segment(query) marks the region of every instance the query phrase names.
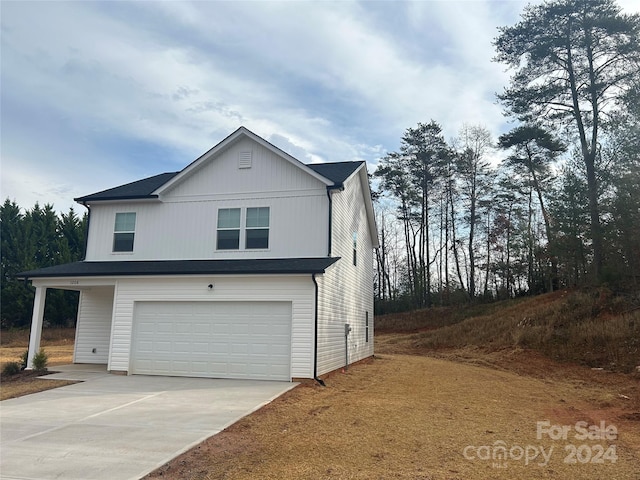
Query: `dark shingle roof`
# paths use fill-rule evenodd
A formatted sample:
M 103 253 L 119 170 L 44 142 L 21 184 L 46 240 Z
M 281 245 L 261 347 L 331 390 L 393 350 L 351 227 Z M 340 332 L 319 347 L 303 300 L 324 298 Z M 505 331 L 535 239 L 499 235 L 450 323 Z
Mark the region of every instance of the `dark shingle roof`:
M 15 277 L 22 278 L 89 277 L 147 275 L 248 274 L 303 274 L 322 273 L 330 266 L 337 261 L 340 257 L 322 257 L 316 258 L 257 259 L 243 260 L 178 260 L 156 261 L 84 261 L 71 263 L 18 273 Z
M 359 168 L 364 161 L 357 161 L 353 162 L 342 162 L 328 163 L 308 164 L 307 166 L 326 178 L 332 181 L 337 185 L 341 185 L 350 175 Z
M 179 172 L 169 172 L 150 177 L 106 190 L 74 199 L 77 202 L 86 202 L 115 200 L 144 199 L 157 198 L 157 196 L 151 194 L 156 190 L 176 176 Z M 360 161 L 354 162 L 343 162 L 312 164 L 306 165 L 311 169 L 328 179 L 332 181 L 337 185 L 340 185 L 364 162 Z
M 97 201 L 133 199 L 158 198 L 152 193 L 179 173 L 180 172 L 169 172 L 142 179 L 134 182 L 116 187 L 92 194 L 73 199 L 78 202 Z

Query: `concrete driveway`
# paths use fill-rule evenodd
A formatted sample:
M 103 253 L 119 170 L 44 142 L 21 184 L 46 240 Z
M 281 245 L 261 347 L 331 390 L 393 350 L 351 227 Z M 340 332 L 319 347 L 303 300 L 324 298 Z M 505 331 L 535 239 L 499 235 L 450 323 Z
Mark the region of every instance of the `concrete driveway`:
M 59 378 L 83 379 L 81 383 L 0 402 L 0 477 L 5 480 L 45 479 L 138 479 L 183 452 L 218 432 L 294 387 L 294 383 L 282 382 L 209 379 L 148 376 L 119 376 L 96 370 L 71 371 L 53 376 Z

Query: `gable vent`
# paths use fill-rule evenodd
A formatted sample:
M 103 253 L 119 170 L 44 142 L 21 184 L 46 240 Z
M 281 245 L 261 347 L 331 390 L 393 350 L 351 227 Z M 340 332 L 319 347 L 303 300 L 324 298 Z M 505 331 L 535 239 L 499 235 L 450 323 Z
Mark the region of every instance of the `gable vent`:
M 251 168 L 252 166 L 252 151 L 244 151 L 239 153 L 238 168 L 242 169 Z

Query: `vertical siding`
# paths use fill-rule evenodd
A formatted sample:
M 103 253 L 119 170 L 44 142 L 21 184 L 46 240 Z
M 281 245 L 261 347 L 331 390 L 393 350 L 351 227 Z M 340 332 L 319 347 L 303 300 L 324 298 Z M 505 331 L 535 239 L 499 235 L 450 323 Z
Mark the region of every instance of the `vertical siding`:
M 184 181 L 174 186 L 165 196 L 175 198 L 206 196 L 214 194 L 221 194 L 225 196 L 241 194 L 252 194 L 256 192 L 274 192 L 305 191 L 316 189 L 324 190 L 323 184 L 296 166 L 275 153 L 250 139 L 245 138 L 232 145 L 227 149 L 208 161 L 204 161 L 199 169 Z M 240 152 L 252 151 L 252 167 L 245 169 L 238 168 L 238 159 Z
M 95 287 L 81 291 L 74 349 L 74 363 L 85 363 L 104 364 L 108 363 L 114 293 L 114 287 Z
M 328 226 L 325 220 L 328 216 L 325 185 L 291 163 L 251 140 L 244 139 L 204 164 L 201 168 L 165 194 L 160 201 L 134 201 L 92 205 L 89 239 L 86 259 L 95 261 L 197 259 L 313 257 L 326 255 Z M 270 236 L 269 249 L 262 251 L 216 251 L 216 215 L 219 208 L 242 208 L 270 206 Z M 133 252 L 112 253 L 113 233 L 116 212 L 136 212 L 136 226 Z M 253 150 L 252 169 L 238 169 L 238 154 L 246 150 Z
M 360 175 L 355 175 L 346 182 L 344 191 L 333 193 L 333 217 L 332 256 L 340 256 L 341 260 L 328 269 L 323 277 L 319 278 L 320 292 L 319 304 L 318 371 L 321 374 L 337 369 L 345 365 L 345 347 L 344 324 L 349 323 L 352 329 L 348 341 L 349 362 L 351 363 L 374 354 L 373 273 L 373 247 L 363 198 L 365 193 Z M 357 231 L 357 266 L 353 265 L 352 235 Z M 369 342 L 365 340 L 365 327 L 366 311 L 369 316 Z
M 135 279 L 118 280 L 114 310 L 113 338 L 108 369 L 115 371 L 129 371 L 129 365 L 133 323 L 135 312 L 135 301 L 286 301 L 292 303 L 291 352 L 291 377 L 302 378 L 311 378 L 313 373 L 314 297 L 315 290 L 310 276 L 278 276 L 244 277 L 211 276 L 207 277 Z M 210 282 L 214 284 L 213 290 L 209 291 L 207 286 Z

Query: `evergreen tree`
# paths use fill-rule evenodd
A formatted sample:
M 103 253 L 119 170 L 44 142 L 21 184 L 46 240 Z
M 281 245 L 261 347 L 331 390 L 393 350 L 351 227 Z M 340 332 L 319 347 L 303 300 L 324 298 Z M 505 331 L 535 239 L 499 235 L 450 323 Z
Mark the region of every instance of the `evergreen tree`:
M 506 64 L 515 71 L 509 86 L 499 97 L 509 113 L 525 121 L 543 121 L 554 127 L 570 126 L 578 139 L 581 157 L 586 173 L 592 252 L 592 269 L 596 280 L 600 281 L 603 261 L 603 244 L 597 166 L 602 126 L 606 116 L 629 91 L 640 83 L 640 15 L 623 15 L 613 0 L 556 0 L 526 7 L 520 22 L 513 26 L 501 28 L 495 43 L 497 54 L 496 60 Z
M 33 306 L 34 289 L 25 282 L 14 278 L 16 274 L 23 271 L 81 260 L 84 256 L 84 246 L 88 216 L 79 219 L 72 208 L 68 214 L 58 217 L 50 204 L 42 207 L 37 204 L 23 215 L 18 204 L 7 199 L 0 208 L 0 234 L 1 248 L 0 252 L 2 272 L 1 279 L 1 328 L 24 327 L 30 324 Z M 77 314 L 78 292 L 55 289 L 48 289 L 45 310 L 45 320 L 48 325 L 67 325 L 73 323 Z
M 550 282 L 548 286 L 550 290 L 558 289 L 557 268 L 557 261 L 555 257 L 553 235 L 549 213 L 545 205 L 544 197 L 549 186 L 551 164 L 559 154 L 565 151 L 566 147 L 549 132 L 537 125 L 527 124 L 518 127 L 507 133 L 500 136 L 498 142 L 498 147 L 507 150 L 513 150 L 504 162 L 505 166 L 513 171 L 518 175 L 522 174 L 521 169 L 528 178 L 528 182 L 536 193 L 544 222 L 547 241 L 547 253 L 551 260 L 552 265 Z

